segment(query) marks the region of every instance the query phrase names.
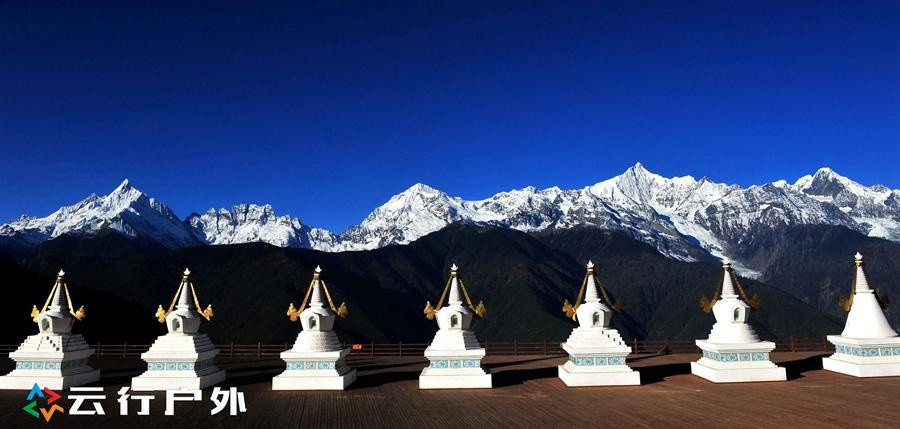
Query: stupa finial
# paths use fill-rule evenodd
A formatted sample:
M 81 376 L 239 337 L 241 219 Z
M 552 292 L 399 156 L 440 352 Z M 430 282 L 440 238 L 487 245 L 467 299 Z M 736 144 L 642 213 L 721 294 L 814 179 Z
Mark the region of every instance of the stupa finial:
M 65 276 L 65 273 L 63 269 L 60 269 L 57 275 L 59 276 L 57 277 L 61 277 L 60 278 Z
M 596 280 L 594 276 L 594 265 L 590 260 L 587 265 L 586 284 L 585 286 L 584 297 L 585 302 L 599 302 L 600 300 L 597 288 Z
M 64 313 L 68 313 L 69 307 L 67 303 L 68 297 L 65 293 L 67 292 L 64 280 L 64 273 L 61 269 L 59 273 L 53 288 L 48 302 L 51 309 L 56 309 Z
M 186 309 L 184 310 L 190 309 L 191 305 L 191 286 L 188 279 L 189 271 L 185 269 L 185 273 L 181 283 L 180 288 L 179 295 L 177 303 L 177 308 Z
M 735 289 L 731 273 L 731 266 L 730 261 L 726 257 L 723 261 L 723 269 L 725 272 L 721 289 L 721 297 L 736 297 L 738 296 Z
M 310 307 L 320 308 L 323 307 L 324 302 L 322 298 L 321 286 L 321 282 L 320 275 L 322 270 L 318 265 L 314 271 L 314 276 L 311 287 L 312 287 L 311 295 L 309 303 Z
M 185 268 L 184 272 L 183 273 L 184 276 L 186 277 L 190 275 L 191 274 L 191 270 L 190 272 L 189 268 Z
M 460 294 L 460 289 L 458 277 L 458 266 L 454 263 L 451 267 L 451 280 L 448 298 L 448 304 L 459 304 L 462 302 Z
M 867 274 L 863 266 L 863 257 L 858 251 L 855 256 L 855 262 L 856 272 L 854 276 L 854 292 L 862 292 L 871 291 L 872 289 L 868 282 Z

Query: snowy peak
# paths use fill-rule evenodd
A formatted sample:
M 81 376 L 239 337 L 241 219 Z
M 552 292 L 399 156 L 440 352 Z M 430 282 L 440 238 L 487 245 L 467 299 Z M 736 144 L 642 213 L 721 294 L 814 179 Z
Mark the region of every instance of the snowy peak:
M 126 193 L 134 191 L 141 192 L 136 190 L 130 183 L 129 179 L 125 178 L 110 194 L 110 195 Z
M 793 186 L 796 190 L 821 202 L 829 204 L 852 218 L 858 226 L 856 229 L 870 236 L 879 237 L 894 240 L 900 239 L 900 190 L 893 190 L 881 185 L 865 186 L 837 173 L 829 168 L 821 168 L 814 174 L 801 177 Z
M 377 208 L 376 211 L 389 212 L 403 210 L 413 208 L 434 208 L 451 205 L 453 204 L 452 198 L 446 194 L 427 185 L 420 183 L 416 183 L 407 189 L 391 198 L 383 205 Z
M 376 248 L 391 244 L 406 244 L 424 235 L 437 230 L 453 222 L 474 217 L 475 213 L 465 206 L 460 198 L 451 198 L 446 194 L 427 185 L 418 183 L 391 198 L 384 204 L 378 207 L 359 224 L 350 228 L 339 237 L 339 250 L 356 250 Z
M 597 197 L 606 198 L 622 201 L 629 200 L 636 203 L 644 203 L 650 201 L 650 195 L 654 189 L 666 179 L 650 172 L 644 168 L 642 164 L 638 163 L 629 168 L 623 173 L 610 179 L 600 182 L 592 186 L 591 190 Z
M 638 163 L 628 169 L 622 174 L 612 179 L 616 187 L 621 193 L 637 203 L 648 203 L 652 200 L 652 195 L 657 188 L 668 185 L 668 180 L 645 169 L 642 164 Z
M 185 223 L 197 239 L 206 244 L 216 245 L 255 242 L 263 242 L 282 247 L 316 248 L 322 250 L 331 250 L 334 240 L 333 235 L 327 231 L 311 228 L 303 224 L 300 219 L 286 215 L 278 216 L 270 204 L 237 204 L 230 209 L 210 209 L 202 215 L 194 213 L 186 218 Z
M 403 195 L 426 194 L 443 194 L 443 193 L 428 185 L 423 183 L 415 183 L 404 191 L 397 195 Z
M 656 209 L 657 206 L 670 207 L 676 205 L 687 197 L 697 187 L 698 182 L 691 176 L 667 178 L 649 171 L 641 163 L 637 163 L 621 174 L 610 179 L 597 183 L 589 188 L 591 193 L 597 197 L 623 204 L 633 203 Z
M 81 201 L 69 206 L 65 206 L 44 218 L 28 217 L 24 216 L 0 227 L 0 235 L 15 235 L 32 245 L 66 234 L 78 234 L 91 235 L 106 229 L 111 229 L 133 238 L 146 238 L 160 243 L 169 248 L 177 248 L 197 243 L 192 235 L 182 226 L 181 222 L 167 206 L 146 195 L 135 187 L 126 179 L 110 193 L 102 197 L 93 194 Z
M 852 188 L 861 189 L 863 186 L 837 173 L 829 168 L 825 167 L 818 170 L 812 175 L 803 176 L 795 182 L 795 187 L 800 191 L 810 195 L 833 198 L 843 191 Z

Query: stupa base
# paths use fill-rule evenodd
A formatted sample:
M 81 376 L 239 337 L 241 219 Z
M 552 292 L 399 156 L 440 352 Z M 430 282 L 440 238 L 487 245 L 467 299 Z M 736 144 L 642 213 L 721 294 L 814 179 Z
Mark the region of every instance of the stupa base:
M 478 388 L 492 388 L 492 379 L 491 375 L 486 369 L 482 368 L 476 369 L 481 373 L 472 373 L 472 370 L 438 369 L 428 367 L 423 370 L 419 378 L 419 389 L 455 389 Z
M 220 369 L 209 374 L 199 375 L 163 374 L 160 373 L 169 371 L 148 371 L 132 379 L 131 390 L 136 391 L 156 391 L 186 389 L 202 389 L 224 382 L 226 373 Z
M 330 351 L 301 351 L 293 349 L 281 353 L 281 358 L 285 361 L 286 370 L 272 379 L 272 390 L 343 390 L 356 380 L 357 373 L 355 369 L 348 366 L 344 363 L 344 359 L 350 352 L 349 348 Z
M 748 343 L 714 343 L 704 340 L 697 340 L 696 344 L 703 352 L 703 356 L 700 360 L 691 363 L 692 374 L 716 383 L 748 382 L 787 381 L 786 370 L 782 367 L 777 366 L 769 360 L 769 354 L 775 347 L 775 343 L 763 341 Z
M 834 344 L 836 352 L 832 355 L 823 359 L 823 369 L 857 377 L 877 377 L 900 376 L 900 337 L 895 337 L 879 339 L 855 339 L 836 335 L 827 336 L 828 341 Z
M 351 369 L 347 372 L 340 375 L 334 375 L 332 370 L 326 374 L 318 375 L 308 374 L 316 371 L 286 371 L 279 375 L 274 377 L 272 381 L 272 390 L 344 390 L 357 379 L 357 369 Z M 296 374 L 304 372 L 306 374 Z
M 900 376 L 900 362 L 874 363 L 866 363 L 862 364 L 843 361 L 826 356 L 823 360 L 823 369 L 848 375 L 858 377 L 883 377 Z
M 87 371 L 75 374 L 67 375 L 41 374 L 42 371 L 15 370 L 7 375 L 0 377 L 0 390 L 30 390 L 36 384 L 43 388 L 48 388 L 52 390 L 63 390 L 71 387 L 82 386 L 100 381 L 100 371 L 95 369 L 90 369 Z
M 632 350 L 623 343 L 615 330 L 588 328 L 576 328 L 568 341 L 561 344 L 562 349 L 569 354 L 569 359 L 565 364 L 558 366 L 559 378 L 569 387 L 592 386 L 640 385 L 640 374 L 626 365 L 626 357 Z M 570 339 L 579 333 L 592 333 L 599 338 L 588 344 L 581 344 L 575 343 Z M 613 334 L 617 341 L 604 340 L 609 333 Z M 596 334 L 603 333 L 602 337 Z
M 35 384 L 52 389 L 64 389 L 69 387 L 86 385 L 100 380 L 100 371 L 91 367 L 86 363 L 95 350 L 86 343 L 81 335 L 73 334 L 38 334 L 30 336 L 14 351 L 9 354 L 9 358 L 15 361 L 15 369 L 7 375 L 0 377 L 0 389 L 9 390 L 30 390 Z
M 594 371 L 590 372 L 570 370 L 566 365 L 558 365 L 558 376 L 568 387 L 605 386 L 617 386 L 640 385 L 640 373 L 629 368 L 627 366 L 610 371 Z
M 223 382 L 225 378 L 225 371 L 214 365 L 214 359 L 219 353 L 206 334 L 185 334 L 171 332 L 159 337 L 153 344 L 147 352 L 141 354 L 141 358 L 147 363 L 147 371 L 132 379 L 132 391 L 155 391 L 185 389 L 202 389 Z
M 492 388 L 492 378 L 489 370 L 481 366 L 481 360 L 486 354 L 484 348 L 477 348 L 458 350 L 443 350 L 435 349 L 433 344 L 425 350 L 424 356 L 429 360 L 429 364 L 421 373 L 419 380 L 419 389 L 447 389 L 470 388 Z
M 695 375 L 715 383 L 757 382 L 776 381 L 786 381 L 786 370 L 782 367 L 775 366 L 768 368 L 715 368 L 705 365 L 701 362 L 691 362 L 691 372 Z

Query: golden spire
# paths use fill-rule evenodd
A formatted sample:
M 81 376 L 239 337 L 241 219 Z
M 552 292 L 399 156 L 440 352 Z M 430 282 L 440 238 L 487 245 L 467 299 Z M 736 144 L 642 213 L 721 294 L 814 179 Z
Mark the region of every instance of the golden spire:
M 459 292 L 461 289 L 467 304 L 468 308 L 472 310 L 478 317 L 483 318 L 486 313 L 486 307 L 483 300 L 479 301 L 478 306 L 474 305 L 461 278 L 458 275 L 458 266 L 454 263 L 451 267 L 450 277 L 446 283 L 439 300 L 436 306 L 433 306 L 430 301 L 426 301 L 426 305 L 423 312 L 427 319 L 433 320 L 435 316 L 442 306 L 445 298 L 447 298 L 448 292 L 450 296 L 450 303 L 461 303 Z
M 733 272 L 730 260 L 727 257 L 722 259 L 722 264 L 723 270 L 722 279 L 716 289 L 712 297 L 708 298 L 702 293 L 699 303 L 700 308 L 706 313 L 710 312 L 717 301 L 719 300 L 720 294 L 726 297 L 731 297 L 738 296 L 749 306 L 751 310 L 756 310 L 759 308 L 761 299 L 756 293 L 751 298 L 747 295 L 738 278 Z
M 313 304 L 321 306 L 321 296 L 318 288 L 320 284 L 325 293 L 330 308 L 339 318 L 344 318 L 350 313 L 345 301 L 339 306 L 335 306 L 328 288 L 326 284 L 321 278 L 322 268 L 318 265 L 314 270 L 313 278 L 308 287 L 307 291 L 300 307 L 296 308 L 291 302 L 286 314 L 292 322 L 297 321 L 300 313 L 304 310 L 310 301 L 310 297 L 313 296 Z
M 182 279 L 168 308 L 164 310 L 160 304 L 155 312 L 155 316 L 160 323 L 165 323 L 165 319 L 176 307 L 188 309 L 193 305 L 196 311 L 202 317 L 208 321 L 214 316 L 214 313 L 211 304 L 204 309 L 200 305 L 195 289 L 190 279 L 191 270 L 185 268 Z
M 595 272 L 595 266 L 590 259 L 586 265 L 586 273 L 583 279 L 577 295 L 574 304 L 570 303 L 567 298 L 563 301 L 562 311 L 567 317 L 577 321 L 577 310 L 583 301 L 600 301 L 600 297 L 597 293 L 599 289 L 604 301 L 611 306 L 612 310 L 617 313 L 621 313 L 624 307 L 623 303 L 619 299 L 613 304 L 605 287 L 597 278 Z
M 85 310 L 83 306 L 74 312 L 70 294 L 65 279 L 65 274 L 64 270 L 60 269 L 55 282 L 47 299 L 40 311 L 34 305 L 29 316 L 36 322 L 38 317 L 46 311 L 48 307 L 57 307 L 62 311 L 66 311 L 77 320 L 83 320 L 85 316 Z M 63 292 L 65 295 L 65 300 L 62 299 Z

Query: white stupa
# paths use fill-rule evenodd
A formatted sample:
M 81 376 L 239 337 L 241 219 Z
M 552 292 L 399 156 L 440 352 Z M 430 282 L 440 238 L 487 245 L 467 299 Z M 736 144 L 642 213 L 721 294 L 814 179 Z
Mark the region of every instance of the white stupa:
M 878 297 L 870 285 L 864 268 L 862 255 L 858 253 L 854 256 L 856 268 L 852 293 L 844 303 L 850 309 L 842 335 L 827 335 L 828 341 L 834 344 L 836 352 L 832 355 L 822 359 L 824 369 L 858 377 L 900 376 L 900 338 L 897 333 L 889 324 L 883 313 Z
M 481 347 L 473 332 L 469 330 L 475 315 L 482 317 L 485 312 L 484 302 L 480 302 L 477 307 L 473 306 L 463 283 L 458 277 L 458 267 L 454 264 L 451 268 L 450 278 L 437 305 L 438 311 L 428 301 L 424 312 L 429 319 L 437 318 L 439 329 L 431 343 L 424 352 L 425 357 L 429 360 L 429 364 L 422 372 L 419 378 L 419 389 L 484 388 L 492 388 L 491 373 L 480 365 L 486 350 Z M 469 306 L 464 305 L 461 298 L 461 289 Z M 448 300 L 447 307 L 440 308 L 446 296 Z
M 723 260 L 724 275 L 721 290 L 721 298 L 711 307 L 716 320 L 708 339 L 696 341 L 697 346 L 702 350 L 703 356 L 699 361 L 690 363 L 693 374 L 717 383 L 728 382 L 778 381 L 786 380 L 785 368 L 777 366 L 770 361 L 769 354 L 776 347 L 773 342 L 761 341 L 748 323 L 750 306 L 739 297 L 735 290 L 735 283 L 746 300 L 747 298 L 732 271 L 729 260 Z
M 88 366 L 87 359 L 94 353 L 94 349 L 87 344 L 82 336 L 71 332 L 74 321 L 84 318 L 83 306 L 75 313 L 72 309 L 71 298 L 66 284 L 64 271 L 60 270 L 54 285 L 42 309 L 33 308 L 31 317 L 39 327 L 39 333 L 28 337 L 9 357 L 16 362 L 15 370 L 0 378 L 0 389 L 30 390 L 36 382 L 40 387 L 56 390 L 93 383 L 100 379 L 100 371 Z
M 617 330 L 608 328 L 612 310 L 601 301 L 596 283 L 593 263 L 589 261 L 587 265 L 587 272 L 574 307 L 565 302 L 563 311 L 580 325 L 574 329 L 566 342 L 562 343 L 562 347 L 569 355 L 568 361 L 558 367 L 559 378 L 568 386 L 640 385 L 640 374 L 626 365 L 626 357 L 632 350 L 623 340 Z M 578 305 L 583 294 L 584 302 Z
M 303 329 L 298 335 L 292 349 L 281 353 L 281 357 L 286 363 L 286 370 L 273 379 L 272 390 L 342 390 L 356 380 L 356 370 L 346 365 L 343 360 L 350 352 L 350 348 L 343 348 L 333 328 L 336 315 L 342 318 L 348 313 L 345 302 L 336 308 L 326 285 L 320 278 L 321 268 L 317 266 L 301 307 L 302 313 L 291 304 L 287 313 L 292 321 L 300 320 Z M 324 306 L 321 290 L 324 290 L 330 309 Z M 305 307 L 309 300 L 309 308 Z
M 212 360 L 220 352 L 205 334 L 198 333 L 202 318 L 209 320 L 212 316 L 211 305 L 201 311 L 194 287 L 190 280 L 190 271 L 185 269 L 180 285 L 168 310 L 158 309 L 156 315 L 159 321 L 166 324 L 168 333 L 159 337 L 141 357 L 147 364 L 147 371 L 132 379 L 132 391 L 143 391 L 172 390 L 183 388 L 192 389 L 201 389 L 225 381 L 225 371 L 216 366 Z

